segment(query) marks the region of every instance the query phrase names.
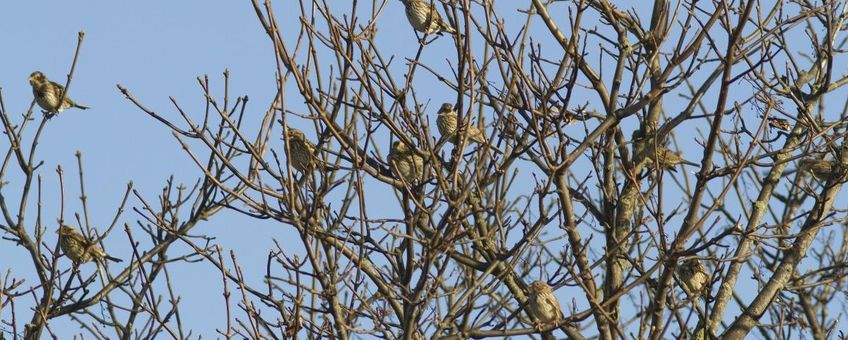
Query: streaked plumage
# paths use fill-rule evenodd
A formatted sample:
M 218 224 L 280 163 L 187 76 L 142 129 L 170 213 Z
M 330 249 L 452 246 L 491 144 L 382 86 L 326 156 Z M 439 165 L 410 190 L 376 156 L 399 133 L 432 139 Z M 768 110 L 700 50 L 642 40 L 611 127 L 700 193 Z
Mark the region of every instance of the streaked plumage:
M 527 306 L 528 310 L 538 323 L 535 328 L 541 328 L 547 326 L 546 324 L 552 324 L 557 327 L 564 317 L 560 305 L 550 286 L 542 280 L 532 282 L 529 286 L 529 294 Z
M 295 128 L 289 127 L 288 130 L 289 142 L 288 146 L 289 150 L 289 158 L 291 166 L 302 173 L 311 173 L 315 168 L 316 162 L 315 145 L 306 138 L 303 132 Z
M 768 123 L 770 127 L 781 130 L 785 131 L 789 131 L 793 128 L 792 127 L 788 120 L 780 118 L 774 117 L 769 117 L 768 119 Z
M 41 71 L 35 71 L 30 75 L 29 79 L 36 102 L 41 108 L 48 112 L 55 113 L 61 112 L 65 109 L 73 107 L 85 110 L 89 107 L 75 103 L 70 97 L 66 95 L 63 100 L 60 106 L 58 102 L 64 90 L 62 86 L 57 83 L 50 81 Z
M 830 161 L 821 159 L 804 159 L 799 161 L 798 168 L 802 171 L 810 173 L 816 178 L 820 180 L 828 180 L 838 175 L 838 173 L 834 171 L 836 166 L 835 162 Z
M 389 163 L 393 174 L 398 178 L 404 180 L 408 183 L 414 184 L 420 182 L 425 176 L 424 158 L 418 154 L 401 141 L 395 141 L 392 145 L 388 158 Z
M 405 6 L 405 12 L 409 22 L 416 31 L 423 32 L 429 34 L 440 34 L 444 32 L 454 34 L 455 30 L 440 16 L 434 4 L 438 0 L 401 0 Z
M 658 164 L 668 170 L 672 171 L 676 171 L 675 167 L 679 164 L 683 164 L 695 166 L 699 166 L 699 164 L 683 159 L 680 154 L 674 152 L 664 147 L 653 148 L 649 146 L 642 151 L 643 161 L 646 167 L 653 168 Z
M 679 265 L 677 269 L 678 278 L 682 284 L 683 289 L 690 295 L 701 295 L 705 294 L 708 287 L 709 275 L 706 269 L 698 259 L 694 258 L 689 258 Z
M 60 240 L 60 246 L 65 255 L 69 257 L 75 264 L 80 264 L 103 258 L 116 262 L 121 262 L 120 259 L 107 255 L 104 250 L 83 236 L 75 228 L 65 225 L 60 227 L 58 231 Z
M 441 135 L 446 138 L 453 144 L 458 144 L 461 140 L 461 135 L 457 133 L 458 123 L 457 113 L 454 109 L 452 104 L 448 103 L 444 103 L 438 112 L 437 120 L 436 120 L 438 129 Z M 483 133 L 476 127 L 469 123 L 466 123 L 463 128 L 463 132 L 467 131 L 468 135 L 468 141 L 465 143 L 471 143 L 486 144 L 486 139 Z

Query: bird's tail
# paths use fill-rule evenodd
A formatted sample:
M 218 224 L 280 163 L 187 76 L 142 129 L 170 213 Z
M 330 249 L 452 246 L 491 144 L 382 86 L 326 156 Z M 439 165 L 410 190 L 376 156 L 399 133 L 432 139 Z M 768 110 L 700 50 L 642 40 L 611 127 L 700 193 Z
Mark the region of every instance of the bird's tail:
M 86 110 L 90 108 L 90 107 L 75 103 L 73 103 L 72 107 L 78 108 L 84 110 Z
M 117 258 L 112 256 L 106 255 L 105 258 L 113 262 L 122 262 L 122 259 Z
M 682 160 L 681 163 L 687 165 L 698 167 L 701 165 L 701 164 L 690 161 L 684 160 Z
M 495 146 L 490 144 L 489 149 L 492 151 L 498 154 L 503 155 L 504 153 L 505 152 Z
M 319 163 L 320 167 L 318 169 L 325 172 L 343 170 L 352 170 L 352 168 L 348 167 L 341 166 L 333 164 L 331 164 L 319 161 Z

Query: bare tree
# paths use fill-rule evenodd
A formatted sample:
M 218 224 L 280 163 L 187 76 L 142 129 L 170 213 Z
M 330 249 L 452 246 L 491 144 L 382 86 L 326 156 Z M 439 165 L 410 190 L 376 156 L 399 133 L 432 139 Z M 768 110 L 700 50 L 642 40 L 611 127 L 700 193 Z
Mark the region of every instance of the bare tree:
M 6 274 L 0 286 L 0 308 L 30 296 L 37 301 L 24 333 L 37 339 L 54 318 L 70 317 L 82 325 L 109 324 L 116 337 L 192 336 L 180 323 L 179 290 L 168 281 L 168 265 L 174 261 L 197 261 L 220 270 L 228 323 L 215 328 L 225 338 L 476 338 L 518 336 L 585 338 L 780 338 L 806 336 L 821 339 L 842 336 L 837 323 L 845 312 L 846 206 L 838 199 L 848 171 L 845 111 L 825 105 L 842 97 L 846 3 L 655 1 L 650 8 L 621 9 L 605 1 L 430 1 L 450 27 L 430 34 L 413 31 L 400 44 L 418 46 L 415 55 L 396 55 L 379 42 L 381 18 L 402 13 L 410 1 L 299 2 L 299 10 L 276 11 L 270 2 L 252 1 L 258 21 L 274 48 L 278 94 L 272 102 L 249 107 L 247 95 L 231 99 L 228 72 L 223 74 L 224 94 L 211 91 L 213 80 L 198 78 L 206 109 L 201 115 L 185 111 L 172 97 L 173 114 L 147 107 L 125 87 L 117 86 L 133 105 L 172 131 L 177 143 L 197 166 L 200 178 L 191 189 L 169 182 L 155 202 L 130 188 L 138 221 L 123 224 L 135 256 L 122 266 L 101 265 L 90 275 L 62 261 L 59 252 L 42 238 L 49 223 L 23 221 L 23 212 L 33 180 L 41 191 L 34 155 L 40 127 L 28 151 L 21 145 L 33 108 L 16 127 L 0 102 L 9 147 L 2 170 L 17 165 L 27 181 L 21 193 L 0 192 L 6 238 L 30 252 L 39 281 L 35 285 Z M 270 249 L 261 285 L 245 277 L 235 256 L 192 229 L 222 209 L 236 210 L 247 219 L 271 220 L 301 236 Z M 452 108 L 426 91 L 437 86 L 449 90 L 456 117 L 455 135 L 436 121 Z M 563 315 L 545 314 L 542 294 L 551 286 Z M 106 238 L 123 217 L 125 197 L 111 226 L 88 237 Z M 448 46 L 450 54 L 431 61 L 426 50 Z M 20 194 L 20 213 L 8 212 L 7 197 Z M 191 247 L 191 254 L 170 254 L 174 241 Z M 18 335 L 21 321 L 2 319 Z M 96 327 L 87 327 L 93 337 L 111 337 Z M 166 283 L 167 293 L 154 291 L 156 280 Z M 280 22 L 299 23 L 299 31 L 281 27 Z M 80 160 L 80 189 L 85 207 L 82 165 Z M 78 225 L 91 227 L 85 210 Z M 397 207 L 381 203 L 396 197 Z

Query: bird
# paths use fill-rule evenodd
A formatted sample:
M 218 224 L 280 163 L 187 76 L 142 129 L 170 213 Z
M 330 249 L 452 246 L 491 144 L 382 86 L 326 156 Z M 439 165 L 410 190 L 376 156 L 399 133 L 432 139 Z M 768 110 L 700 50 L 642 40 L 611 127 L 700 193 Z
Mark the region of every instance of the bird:
M 700 165 L 683 159 L 680 154 L 674 152 L 664 147 L 653 148 L 651 145 L 642 150 L 642 158 L 645 165 L 650 168 L 654 168 L 656 164 L 670 171 L 676 172 L 676 165 L 681 164 L 696 166 Z
M 405 11 L 408 21 L 415 30 L 427 34 L 440 34 L 444 33 L 455 34 L 456 32 L 439 14 L 434 4 L 434 0 L 400 0 L 405 6 Z
M 533 327 L 540 331 L 546 324 L 552 324 L 556 327 L 559 327 L 559 323 L 565 318 L 560 305 L 550 286 L 545 282 L 540 280 L 532 282 L 529 286 L 529 294 L 527 306 L 529 313 L 535 318 L 537 322 Z
M 457 132 L 458 126 L 458 121 L 457 114 L 452 104 L 444 102 L 437 113 L 437 127 L 441 135 L 453 144 L 459 144 L 461 140 L 460 136 Z M 488 143 L 483 133 L 476 127 L 469 123 L 470 124 L 464 124 L 463 131 L 467 131 L 468 141 L 483 145 Z
M 424 158 L 409 147 L 403 141 L 395 141 L 392 145 L 388 157 L 390 167 L 394 176 L 407 182 L 414 184 L 419 182 L 424 179 L 425 173 Z
M 833 178 L 839 174 L 834 171 L 836 166 L 835 162 L 830 161 L 822 159 L 803 159 L 799 161 L 798 166 L 799 169 L 804 172 L 810 173 L 816 178 L 820 180 L 828 180 Z
M 81 105 L 73 101 L 70 97 L 65 95 L 60 106 L 58 102 L 64 92 L 64 88 L 59 84 L 49 80 L 41 71 L 36 71 L 30 74 L 29 80 L 36 102 L 41 108 L 50 113 L 58 113 L 69 108 L 78 108 L 84 110 L 88 109 L 89 107 Z
M 790 124 L 788 120 L 780 118 L 774 117 L 768 117 L 768 123 L 771 128 L 775 128 L 776 129 L 785 131 L 789 131 L 792 129 L 792 125 Z
M 62 251 L 76 264 L 80 264 L 104 258 L 114 262 L 121 262 L 122 260 L 111 256 L 105 253 L 105 251 L 93 242 L 82 235 L 73 227 L 66 225 L 62 225 L 57 232 L 59 235 L 59 241 Z
M 709 281 L 709 275 L 706 269 L 698 259 L 694 258 L 690 258 L 683 261 L 677 268 L 677 274 L 679 279 L 682 284 L 682 288 L 689 294 L 695 296 L 706 294 Z
M 315 150 L 316 148 L 314 144 L 307 139 L 302 131 L 296 128 L 288 127 L 288 137 L 289 159 L 292 167 L 304 174 L 311 173 L 315 169 L 316 161 Z

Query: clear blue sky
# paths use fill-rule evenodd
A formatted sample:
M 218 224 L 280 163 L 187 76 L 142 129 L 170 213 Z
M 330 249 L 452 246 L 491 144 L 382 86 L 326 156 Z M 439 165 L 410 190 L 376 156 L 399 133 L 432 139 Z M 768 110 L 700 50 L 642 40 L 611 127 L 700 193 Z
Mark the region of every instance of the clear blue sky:
M 191 0 L 134 2 L 112 1 L 89 1 L 84 4 L 64 1 L 0 2 L 0 50 L 4 51 L 0 68 L 0 84 L 7 109 L 13 117 L 21 117 L 32 101 L 31 88 L 27 80 L 31 71 L 40 70 L 52 80 L 64 85 L 71 64 L 79 30 L 86 33 L 69 94 L 76 102 L 92 107 L 88 110 L 67 110 L 49 123 L 40 141 L 38 155 L 45 162 L 40 171 L 45 189 L 44 220 L 52 232 L 59 214 L 57 166 L 63 166 L 66 174 L 66 220 L 73 220 L 73 214 L 80 211 L 75 151 L 82 150 L 92 225 L 101 230 L 111 223 L 128 181 L 150 202 L 155 201 L 169 175 L 175 175 L 175 182 L 191 186 L 201 173 L 181 149 L 168 129 L 136 108 L 116 89 L 116 83 L 127 87 L 137 99 L 161 115 L 181 121 L 167 97 L 172 96 L 195 118 L 202 114 L 204 99 L 196 78 L 208 73 L 213 89 L 222 94 L 222 71 L 230 69 L 230 96 L 248 95 L 254 116 L 260 118 L 276 94 L 275 69 L 272 46 L 249 1 Z M 257 284 L 261 279 L 268 250 L 275 248 L 272 239 L 293 240 L 290 228 L 241 217 L 225 210 L 196 231 L 216 237 L 219 243 L 235 251 L 248 276 Z M 183 318 L 186 328 L 207 336 L 214 336 L 214 330 L 224 322 L 220 275 L 210 264 L 196 263 L 173 265 L 171 274 L 182 300 Z M 413 37 L 399 2 L 391 1 L 380 22 L 379 38 L 389 42 Z M 0 273 L 12 269 L 15 277 L 31 275 L 28 254 L 3 240 L 0 247 Z M 127 260 L 131 257 L 126 236 L 120 228 L 105 241 L 110 253 Z M 51 325 L 62 334 L 79 333 L 77 326 L 64 318 Z M 16 197 L 21 175 L 10 173 L 4 193 Z M 431 106 L 456 98 L 454 93 L 432 90 Z M 442 46 L 450 48 L 450 43 L 446 40 L 428 48 L 427 54 L 444 59 Z M 416 47 L 394 44 L 404 58 L 413 55 Z M 118 223 L 132 223 L 140 216 L 128 209 Z M 17 308 L 19 318 L 30 317 L 25 305 Z M 182 255 L 186 249 L 177 243 L 172 256 Z M 34 221 L 35 199 L 30 199 L 30 222 Z M 276 2 L 277 13 L 285 12 L 285 2 Z M 131 197 L 128 206 L 140 206 L 138 200 Z M 295 22 L 282 22 L 285 27 L 294 29 Z M 94 270 L 93 263 L 83 266 L 84 271 Z
M 73 99 L 92 108 L 86 111 L 68 110 L 49 123 L 41 139 L 38 155 L 45 163 L 41 170 L 45 191 L 44 222 L 53 227 L 58 216 L 58 180 L 54 170 L 60 165 L 65 169 L 68 210 L 64 218 L 72 219 L 72 212 L 79 212 L 79 191 L 74 153 L 80 149 L 83 153 L 87 190 L 93 225 L 103 228 L 111 222 L 127 184 L 131 180 L 148 201 L 154 201 L 169 175 L 190 186 L 200 174 L 178 146 L 168 130 L 130 104 L 115 87 L 119 83 L 129 88 L 138 99 L 166 117 L 178 118 L 167 97 L 172 96 L 196 114 L 201 114 L 203 97 L 195 77 L 208 74 L 215 90 L 222 89 L 221 73 L 228 68 L 231 75 L 230 87 L 233 95 L 249 95 L 252 108 L 259 114 L 268 106 L 275 93 L 273 50 L 248 1 L 196 0 L 192 1 L 89 1 L 84 3 L 63 1 L 20 1 L 0 3 L 0 48 L 3 52 L 0 64 L 0 84 L 7 109 L 18 119 L 26 110 L 33 99 L 27 77 L 35 70 L 41 70 L 51 79 L 63 84 L 71 63 L 79 30 L 86 33 L 70 92 Z M 208 264 L 177 265 L 171 273 L 180 289 L 187 327 L 207 336 L 214 336 L 213 326 L 222 325 L 223 315 L 220 279 Z M 258 273 L 268 249 L 272 248 L 271 236 L 280 237 L 284 233 L 226 213 L 201 227 L 235 249 L 249 272 Z M 11 268 L 17 277 L 23 276 L 31 266 L 24 252 L 7 241 L 1 241 L 0 249 L 0 273 Z M 126 235 L 119 229 L 106 241 L 110 252 L 126 260 L 130 257 Z M 54 326 L 68 334 L 79 331 L 75 326 L 61 322 Z M 119 223 L 135 221 L 139 216 L 129 209 Z M 14 193 L 19 175 L 13 175 L 5 194 Z M 199 312 L 196 308 L 206 302 L 221 308 Z M 18 317 L 29 317 L 30 313 L 23 304 L 18 309 Z M 138 200 L 130 199 L 129 206 L 138 206 Z M 88 264 L 83 270 L 93 270 L 94 265 Z M 37 282 L 34 277 L 29 277 L 28 284 Z M 35 206 L 31 199 L 31 214 Z
M 101 1 L 80 2 L 62 1 L 7 1 L 0 3 L 0 85 L 7 108 L 13 117 L 20 117 L 31 103 L 32 95 L 27 79 L 31 72 L 39 70 L 55 81 L 63 84 L 70 66 L 79 30 L 86 34 L 70 93 L 74 100 L 92 108 L 86 111 L 68 110 L 49 123 L 40 143 L 38 155 L 45 163 L 41 170 L 45 187 L 44 220 L 50 226 L 58 217 L 58 200 L 56 167 L 65 167 L 68 219 L 79 210 L 75 152 L 83 151 L 87 191 L 93 225 L 102 228 L 112 220 L 127 183 L 131 180 L 148 201 L 154 201 L 168 177 L 173 174 L 178 183 L 194 184 L 200 173 L 174 140 L 169 130 L 140 111 L 121 95 L 115 85 L 119 83 L 129 89 L 137 99 L 163 116 L 179 119 L 168 98 L 172 96 L 191 113 L 200 115 L 204 102 L 196 77 L 208 74 L 214 89 L 221 93 L 223 70 L 230 69 L 230 95 L 249 95 L 249 109 L 257 116 L 262 115 L 275 95 L 275 66 L 271 45 L 249 1 L 201 0 L 163 1 Z M 208 264 L 175 265 L 171 274 L 182 298 L 185 327 L 208 337 L 215 337 L 214 328 L 224 324 L 219 274 Z M 219 242 L 235 250 L 249 276 L 260 279 L 268 249 L 274 248 L 271 238 L 286 239 L 291 231 L 269 223 L 239 217 L 229 211 L 201 226 L 202 231 L 218 238 Z M 395 43 L 413 38 L 399 1 L 390 1 L 380 21 L 378 42 L 397 55 L 395 67 L 406 65 L 402 58 L 412 58 L 416 46 Z M 0 274 L 10 269 L 23 275 L 31 265 L 24 252 L 5 240 L 0 243 Z M 125 235 L 119 229 L 107 242 L 110 252 L 127 260 L 130 256 Z M 438 41 L 425 52 L 432 61 L 453 56 L 452 46 L 445 41 Z M 434 89 L 429 92 L 432 107 L 456 97 L 444 89 Z M 133 223 L 139 216 L 128 209 L 119 223 Z M 274 4 L 278 14 L 294 1 L 279 1 Z M 60 330 L 78 332 L 72 324 L 59 323 Z M 560 300 L 564 305 L 572 298 L 559 290 Z M 11 193 L 20 175 L 10 175 Z M 19 317 L 29 317 L 30 312 L 18 306 Z M 196 310 L 192 308 L 206 303 L 216 308 Z M 700 153 L 686 155 L 690 160 L 699 161 Z M 536 38 L 548 42 L 550 37 L 544 32 Z M 138 200 L 131 199 L 128 206 L 139 206 Z M 684 142 L 692 144 L 691 136 Z
M 86 111 L 67 110 L 49 124 L 39 146 L 39 156 L 46 162 L 41 170 L 47 195 L 44 204 L 44 221 L 49 225 L 58 218 L 58 197 L 48 195 L 59 186 L 54 170 L 61 165 L 67 171 L 67 220 L 79 210 L 75 152 L 83 151 L 87 190 L 93 226 L 104 228 L 112 219 L 127 182 L 131 180 L 148 201 L 154 201 L 169 175 L 175 175 L 176 181 L 191 185 L 200 174 L 166 128 L 137 109 L 118 92 L 116 84 L 124 85 L 144 104 L 165 117 L 179 119 L 168 98 L 172 96 L 194 116 L 201 115 L 204 101 L 195 77 L 208 74 L 214 89 L 221 90 L 221 72 L 229 68 L 231 95 L 250 95 L 249 109 L 261 116 L 275 95 L 275 65 L 270 42 L 258 22 L 252 7 L 248 1 L 191 0 L 187 1 L 88 1 L 85 6 L 69 1 L 4 2 L 0 7 L 0 48 L 5 51 L 0 66 L 0 83 L 7 109 L 17 117 L 26 110 L 32 99 L 28 76 L 35 70 L 40 70 L 53 80 L 63 84 L 71 63 L 79 30 L 86 33 L 70 93 L 74 100 L 92 108 Z M 219 275 L 210 264 L 173 265 L 171 274 L 182 300 L 183 320 L 187 328 L 208 336 L 214 336 L 214 328 L 223 325 L 224 318 Z M 202 232 L 217 237 L 220 243 L 236 251 L 249 277 L 260 280 L 267 252 L 274 247 L 271 238 L 291 241 L 290 229 L 239 217 L 226 211 L 200 227 Z M 398 71 L 405 71 L 405 58 L 413 57 L 418 44 L 397 44 L 413 37 L 399 2 L 391 0 L 379 22 L 378 42 L 397 57 L 394 66 Z M 0 259 L 0 273 L 12 268 L 15 273 L 26 273 L 30 265 L 25 253 L 7 243 L 0 243 Z M 423 58 L 443 71 L 448 71 L 448 61 L 455 53 L 449 41 L 443 39 L 428 47 Z M 130 257 L 125 234 L 119 230 L 105 242 L 111 253 L 125 259 Z M 431 86 L 427 92 L 431 97 L 418 99 L 435 109 L 441 102 L 454 100 L 456 94 Z M 78 332 L 76 326 L 64 320 L 53 324 L 59 331 Z M 119 223 L 133 223 L 139 216 L 128 210 Z M 543 31 L 533 39 L 536 43 L 551 42 L 549 34 Z M 570 295 L 563 289 L 558 292 L 561 302 L 570 301 Z M 275 2 L 277 14 L 282 13 L 287 2 Z M 428 77 L 419 74 L 415 79 L 427 87 Z M 522 15 L 505 19 L 519 25 L 523 20 Z M 30 316 L 27 311 L 19 307 L 19 316 Z M 130 199 L 129 206 L 139 206 L 138 200 Z M 291 29 L 296 23 L 282 21 Z M 533 29 L 542 28 L 537 21 Z M 196 308 L 206 305 L 216 308 Z

